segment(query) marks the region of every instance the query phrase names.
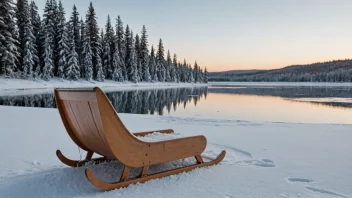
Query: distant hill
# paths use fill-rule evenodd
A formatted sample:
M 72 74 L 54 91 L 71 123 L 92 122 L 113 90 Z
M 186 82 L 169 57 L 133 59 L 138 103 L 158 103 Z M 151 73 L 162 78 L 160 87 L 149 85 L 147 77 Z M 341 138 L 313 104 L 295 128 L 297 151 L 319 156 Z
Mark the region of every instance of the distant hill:
M 258 82 L 262 81 L 269 82 L 276 82 L 280 81 L 287 82 L 352 82 L 352 59 L 347 59 L 345 60 L 337 60 L 326 62 L 322 62 L 304 65 L 294 65 L 285 67 L 280 69 L 266 70 L 233 70 L 221 72 L 209 72 L 209 81 L 245 81 Z

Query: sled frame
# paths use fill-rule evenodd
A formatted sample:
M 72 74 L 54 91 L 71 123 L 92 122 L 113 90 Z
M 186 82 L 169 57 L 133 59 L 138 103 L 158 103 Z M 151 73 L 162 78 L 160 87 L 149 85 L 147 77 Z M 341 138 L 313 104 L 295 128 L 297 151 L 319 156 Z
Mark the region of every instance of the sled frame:
M 85 168 L 85 173 L 88 180 L 96 187 L 103 190 L 112 190 L 117 188 L 126 187 L 131 184 L 140 183 L 150 180 L 193 170 L 193 169 L 217 164 L 222 161 L 227 151 L 222 151 L 215 160 L 204 162 L 201 155 L 205 149 L 207 142 L 205 137 L 201 135 L 157 142 L 145 142 L 140 140 L 135 136 L 144 136 L 156 132 L 169 134 L 175 132 L 171 129 L 150 131 L 135 133 L 130 133 L 118 116 L 109 100 L 103 91 L 96 87 L 92 89 L 62 89 L 58 88 L 54 90 L 57 107 L 64 125 L 68 134 L 72 140 L 78 147 L 87 152 L 86 156 L 84 160 L 72 160 L 65 157 L 60 150 L 56 150 L 56 155 L 62 163 L 72 167 L 78 167 L 83 166 L 87 163 L 92 163 L 96 164 L 112 160 L 117 160 L 124 165 L 123 171 L 120 177 L 115 183 L 105 182 L 97 178 L 89 168 Z M 148 167 L 152 165 L 188 158 L 188 157 L 195 157 L 196 163 L 192 165 L 152 174 L 148 174 Z M 129 173 L 132 168 L 141 168 L 140 174 L 135 178 L 129 178 Z M 94 153 L 103 156 L 96 158 L 92 158 Z

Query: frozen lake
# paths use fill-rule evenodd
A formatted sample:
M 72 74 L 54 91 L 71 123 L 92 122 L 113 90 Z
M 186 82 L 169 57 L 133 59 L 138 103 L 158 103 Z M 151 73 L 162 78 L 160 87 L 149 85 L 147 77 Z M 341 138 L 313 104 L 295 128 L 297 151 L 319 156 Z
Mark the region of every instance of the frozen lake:
M 344 124 L 352 124 L 352 87 L 348 86 L 289 86 L 291 85 L 272 86 L 269 84 L 239 84 L 241 85 L 221 83 L 223 84 L 214 84 L 207 87 L 181 88 L 175 88 L 151 90 L 139 90 L 107 92 L 108 96 L 116 110 L 121 113 L 151 114 L 176 116 L 197 118 L 235 120 L 257 122 L 278 122 L 301 123 L 321 123 Z M 0 96 L 0 105 L 13 106 L 29 106 L 36 107 L 55 108 L 55 103 L 53 93 L 30 93 L 26 95 L 4 96 Z

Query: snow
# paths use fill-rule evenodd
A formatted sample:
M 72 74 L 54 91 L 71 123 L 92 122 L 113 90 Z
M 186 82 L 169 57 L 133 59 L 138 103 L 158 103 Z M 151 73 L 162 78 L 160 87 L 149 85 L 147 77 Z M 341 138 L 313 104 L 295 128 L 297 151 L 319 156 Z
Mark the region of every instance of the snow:
M 107 90 L 116 91 L 120 90 L 143 89 L 150 89 L 163 88 L 161 89 L 169 88 L 186 87 L 203 86 L 207 86 L 207 84 L 197 83 L 175 83 L 159 82 L 155 83 L 141 82 L 137 83 L 127 82 L 118 82 L 110 80 L 105 80 L 104 82 L 80 80 L 74 81 L 67 80 L 56 78 L 51 79 L 50 81 L 40 80 L 11 79 L 1 78 L 0 76 L 0 95 L 22 95 L 32 93 L 44 93 L 53 92 L 53 88 L 58 87 L 65 87 L 74 88 L 76 87 L 81 88 L 98 87 L 102 88 L 106 91 Z
M 221 197 L 261 197 L 309 197 L 335 198 L 342 197 L 352 197 L 352 143 L 352 125 L 334 124 L 308 124 L 257 122 L 214 119 L 193 119 L 182 117 L 125 114 L 119 114 L 122 120 L 132 132 L 171 128 L 175 129 L 175 134 L 169 135 L 155 133 L 142 138 L 146 141 L 154 141 L 202 134 L 207 137 L 208 145 L 203 157 L 208 160 L 215 157 L 221 150 L 226 150 L 227 154 L 224 160 L 218 165 L 194 170 L 190 172 L 154 180 L 107 192 L 102 192 L 89 183 L 84 174 L 85 167 L 71 168 L 64 165 L 57 159 L 55 153 L 56 149 L 60 149 L 64 155 L 72 159 L 79 159 L 85 155 L 84 151 L 79 151 L 77 147 L 68 136 L 62 124 L 59 114 L 56 109 L 50 109 L 0 106 L 0 120 L 1 125 L 0 140 L 0 153 L 2 159 L 0 165 L 0 197 L 126 197 L 130 198 L 139 197 Z M 118 162 L 114 161 L 97 165 L 87 164 L 99 178 L 109 181 L 116 181 L 120 174 L 122 166 Z M 151 167 L 151 171 L 164 170 L 191 163 L 193 159 L 187 159 Z M 137 174 L 139 170 L 134 170 L 132 174 Z M 37 85 L 27 85 L 33 87 Z
M 293 86 L 318 87 L 316 86 L 323 87 L 351 87 L 352 85 L 352 83 L 346 82 L 346 83 L 326 82 L 209 82 L 209 85 L 213 85 L 220 86 L 224 85 L 229 86 L 258 86 L 262 87 L 269 86 Z
M 332 103 L 330 102 L 337 103 L 352 103 L 352 98 L 338 98 L 330 97 L 328 98 L 290 98 L 289 100 L 297 101 L 302 102 L 309 102 L 326 103 Z

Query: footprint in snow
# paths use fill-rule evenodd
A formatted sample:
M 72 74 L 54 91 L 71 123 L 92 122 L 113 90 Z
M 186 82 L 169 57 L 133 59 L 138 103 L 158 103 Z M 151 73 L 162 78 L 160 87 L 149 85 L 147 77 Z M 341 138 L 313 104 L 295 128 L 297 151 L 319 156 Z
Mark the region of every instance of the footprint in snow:
M 347 198 L 349 198 L 343 195 L 339 194 L 338 193 L 327 190 L 314 187 L 307 186 L 306 189 L 312 192 L 314 192 L 330 195 L 338 197 Z
M 253 155 L 249 152 L 236 148 L 224 145 L 215 144 L 213 143 L 208 143 L 216 147 L 223 148 L 228 152 L 226 156 L 230 156 L 235 157 L 233 158 L 237 160 L 231 160 L 233 163 L 234 164 L 241 166 L 254 166 L 268 168 L 276 167 L 275 162 L 269 159 L 267 159 L 257 160 L 253 159 Z M 226 160 L 229 158 L 225 157 Z
M 227 194 L 223 194 L 222 198 L 234 198 L 234 196 Z
M 312 183 L 316 181 L 310 179 L 304 178 L 287 178 L 287 181 L 291 183 Z

